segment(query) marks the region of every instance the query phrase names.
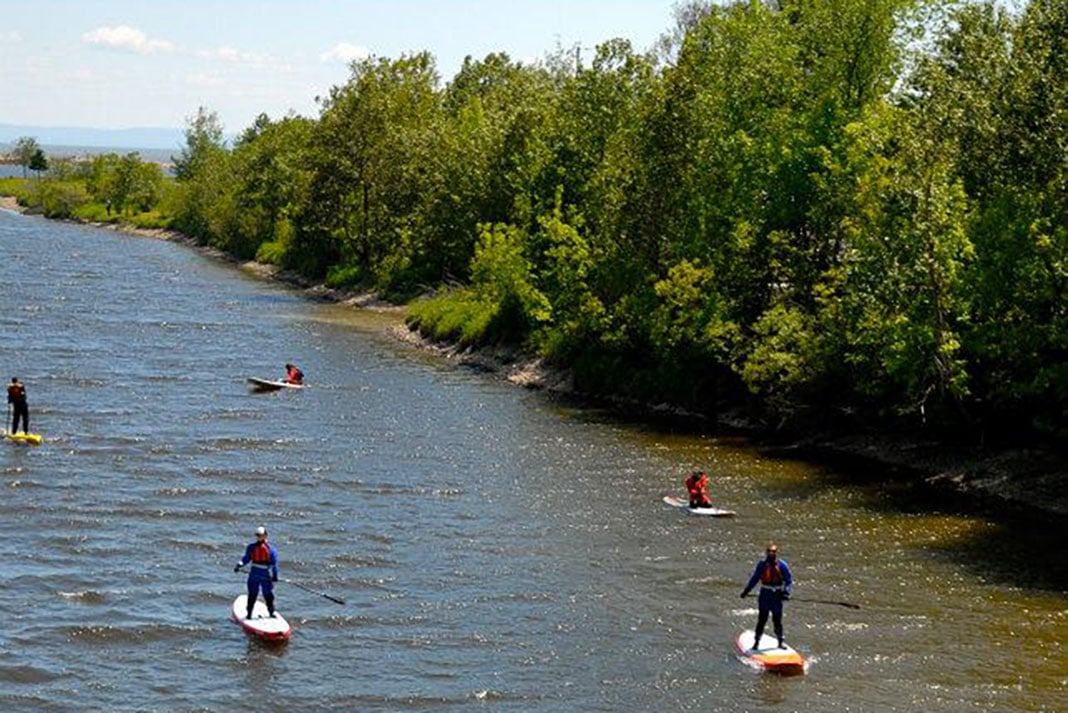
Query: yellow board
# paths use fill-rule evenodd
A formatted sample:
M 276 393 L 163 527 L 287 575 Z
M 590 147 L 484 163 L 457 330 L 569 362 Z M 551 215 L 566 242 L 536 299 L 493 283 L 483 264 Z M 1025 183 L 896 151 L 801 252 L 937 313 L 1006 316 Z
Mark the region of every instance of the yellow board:
M 11 434 L 4 431 L 4 436 L 11 441 L 18 443 L 23 443 L 31 445 L 40 445 L 43 441 L 43 437 L 39 434 L 19 432 L 20 433 Z

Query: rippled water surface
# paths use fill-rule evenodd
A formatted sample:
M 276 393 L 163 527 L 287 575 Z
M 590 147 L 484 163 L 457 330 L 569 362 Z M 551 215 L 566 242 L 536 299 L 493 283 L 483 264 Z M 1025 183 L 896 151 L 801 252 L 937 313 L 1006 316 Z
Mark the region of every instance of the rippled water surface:
M 0 375 L 28 383 L 33 428 L 48 439 L 39 449 L 0 443 L 0 559 L 3 567 L 0 640 L 0 710 L 320 711 L 488 710 L 513 711 L 1062 711 L 1068 690 L 1066 575 L 1059 542 L 1035 529 L 945 513 L 894 490 L 849 484 L 857 474 L 780 459 L 740 442 L 627 425 L 451 366 L 382 336 L 389 319 L 316 302 L 177 245 L 0 212 Z M 737 597 L 766 539 L 778 538 L 799 582 L 786 619 L 788 640 L 814 660 L 807 677 L 784 679 L 752 672 L 733 657 L 733 637 L 756 618 L 752 603 Z M 257 525 L 266 524 L 281 553 L 283 576 L 347 601 L 345 606 L 281 583 L 277 603 L 296 629 L 285 647 L 261 646 L 228 620 L 229 605 L 244 583 L 230 568 Z M 660 502 L 694 465 L 711 469 L 717 501 L 740 512 L 732 521 L 691 517 Z M 302 365 L 311 385 L 303 391 L 252 395 L 243 381 L 249 376 L 278 377 L 286 360 Z M 858 611 L 805 598 L 858 603 Z

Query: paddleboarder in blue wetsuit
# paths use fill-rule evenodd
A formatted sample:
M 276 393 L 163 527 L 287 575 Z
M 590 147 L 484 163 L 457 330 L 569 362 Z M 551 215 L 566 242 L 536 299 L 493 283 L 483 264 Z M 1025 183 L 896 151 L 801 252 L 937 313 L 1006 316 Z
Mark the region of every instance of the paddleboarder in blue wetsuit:
M 248 593 L 247 604 L 247 618 L 251 619 L 258 592 L 262 591 L 264 600 L 270 615 L 275 616 L 274 604 L 273 583 L 278 581 L 278 554 L 276 548 L 267 541 L 267 530 L 261 526 L 256 529 L 256 541 L 248 545 L 242 558 L 234 567 L 235 572 L 239 571 L 245 564 L 251 564 L 247 582 Z
M 767 545 L 765 558 L 758 563 L 741 596 L 744 599 L 759 582 L 760 588 L 758 599 L 758 619 L 756 627 L 753 648 L 757 650 L 770 612 L 779 648 L 783 647 L 784 640 L 782 620 L 783 602 L 789 599 L 792 591 L 792 576 L 788 563 L 778 558 L 778 545 L 772 542 Z

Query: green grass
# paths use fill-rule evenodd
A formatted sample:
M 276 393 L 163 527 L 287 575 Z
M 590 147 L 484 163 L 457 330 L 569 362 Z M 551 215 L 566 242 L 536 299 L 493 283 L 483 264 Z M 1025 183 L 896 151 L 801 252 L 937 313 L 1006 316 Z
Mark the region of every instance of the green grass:
M 490 330 L 498 313 L 499 305 L 480 299 L 469 290 L 457 290 L 449 294 L 429 299 L 417 301 L 409 305 L 408 324 L 426 336 L 439 341 L 456 341 L 462 346 L 472 346 L 486 344 L 491 338 Z
M 171 217 L 163 214 L 158 210 L 147 211 L 121 217 L 122 222 L 127 223 L 141 229 L 166 229 L 171 227 Z
M 270 264 L 279 266 L 283 265 L 286 253 L 286 245 L 284 240 L 274 240 L 261 243 L 256 253 L 255 260 L 261 263 Z
M 325 280 L 326 286 L 332 288 L 342 288 L 355 287 L 360 285 L 362 281 L 362 270 L 356 266 L 333 266 L 329 270 Z
M 5 178 L 0 178 L 0 195 L 7 196 L 13 196 L 23 205 L 27 205 L 29 197 L 29 181 L 20 177 L 9 177 Z
M 142 229 L 159 229 L 170 228 L 171 218 L 163 214 L 158 210 L 152 210 L 144 212 L 120 214 L 113 210 L 109 213 L 104 203 L 92 202 L 81 205 L 74 210 L 74 217 L 80 220 L 97 223 L 114 224 L 123 224 Z
M 74 215 L 77 219 L 90 222 L 105 223 L 115 223 L 119 222 L 119 215 L 113 211 L 109 216 L 103 203 L 88 203 L 80 206 L 74 210 Z

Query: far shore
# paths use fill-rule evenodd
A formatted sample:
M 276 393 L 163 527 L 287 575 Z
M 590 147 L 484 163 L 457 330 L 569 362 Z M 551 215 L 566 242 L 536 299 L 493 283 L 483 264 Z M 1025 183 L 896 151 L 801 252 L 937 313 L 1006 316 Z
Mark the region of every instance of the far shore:
M 1068 521 L 1068 460 L 1061 454 L 1038 448 L 987 449 L 975 447 L 958 447 L 877 433 L 836 435 L 816 434 L 784 444 L 765 428 L 726 414 L 720 418 L 681 412 L 667 404 L 637 404 L 623 400 L 597 399 L 624 413 L 637 413 L 639 419 L 671 417 L 706 425 L 713 432 L 727 428 L 744 433 L 758 446 L 766 442 L 770 451 L 786 457 L 824 462 L 846 461 L 853 469 L 870 470 L 872 466 L 887 473 L 887 479 L 898 477 L 996 513 L 1014 516 L 1047 517 L 1054 521 Z M 339 290 L 270 264 L 240 260 L 212 247 L 205 246 L 176 230 L 138 228 L 127 225 L 74 221 L 82 224 L 131 235 L 177 242 L 264 279 L 279 281 L 299 289 L 309 298 L 364 310 L 397 314 L 397 321 L 386 329 L 389 335 L 413 348 L 429 351 L 459 366 L 472 368 L 525 388 L 581 398 L 568 372 L 546 366 L 542 360 L 514 349 L 466 349 L 450 344 L 436 344 L 407 328 L 402 318 L 407 308 L 384 301 L 373 291 Z M 10 196 L 0 196 L 0 208 L 19 212 L 27 212 Z

